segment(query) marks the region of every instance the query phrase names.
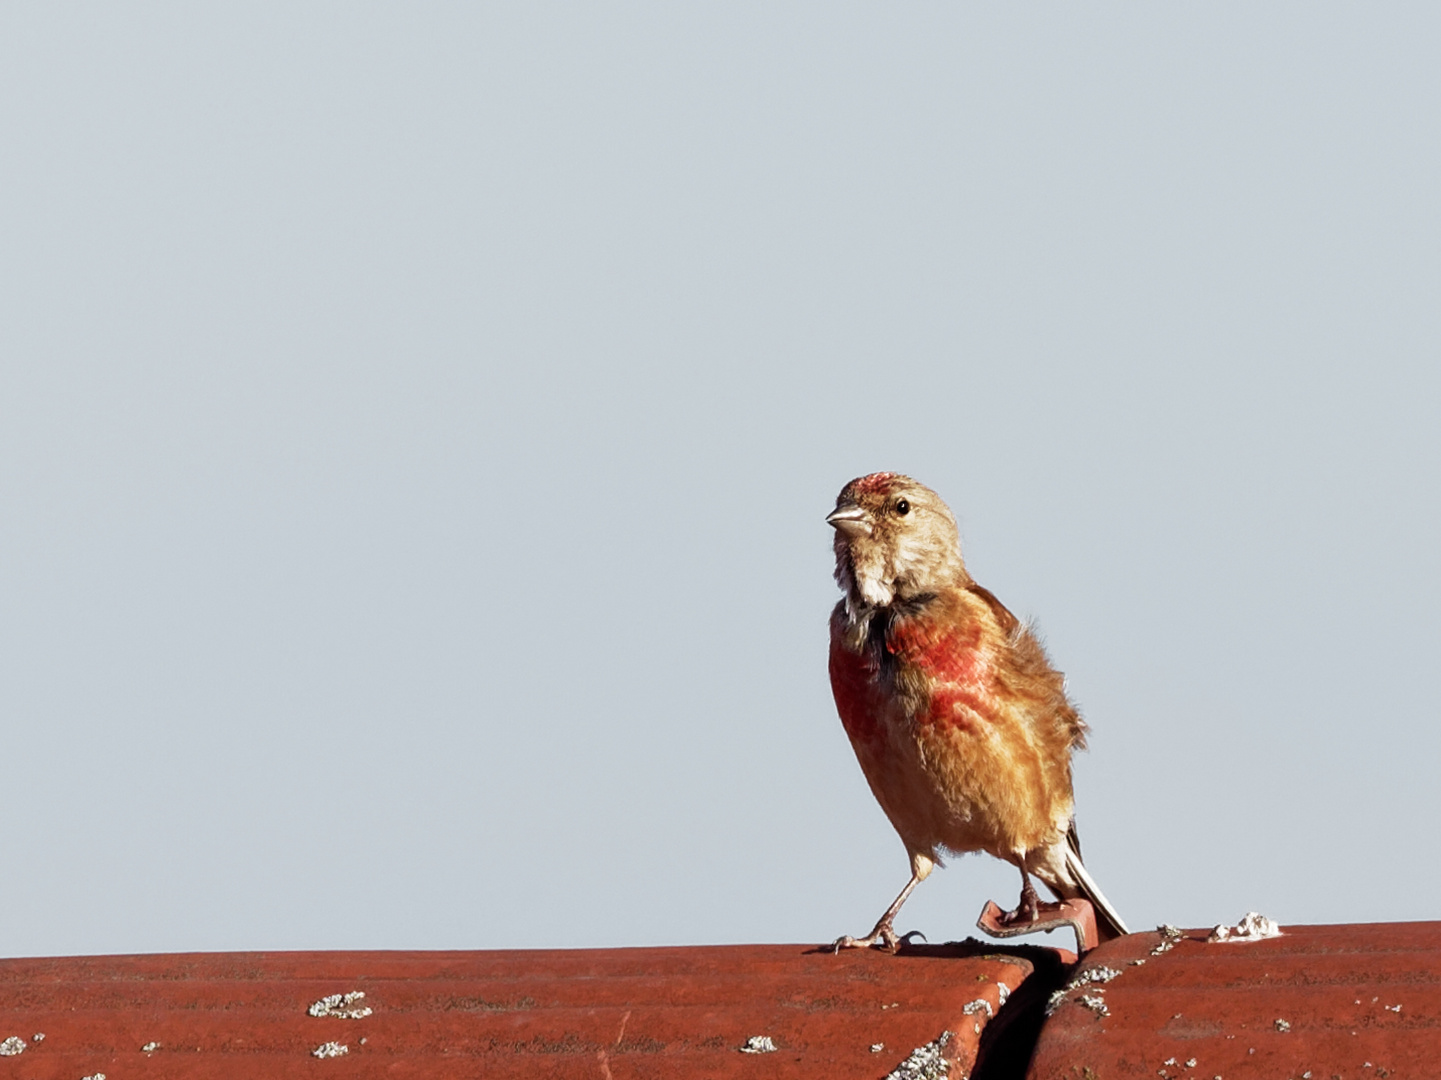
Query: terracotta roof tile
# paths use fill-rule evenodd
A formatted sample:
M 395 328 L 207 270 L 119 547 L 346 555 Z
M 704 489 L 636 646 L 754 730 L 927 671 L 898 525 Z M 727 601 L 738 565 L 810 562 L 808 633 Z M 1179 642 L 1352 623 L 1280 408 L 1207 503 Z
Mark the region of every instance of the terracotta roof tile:
M 1049 955 L 1049 950 L 1003 949 L 974 945 L 914 949 L 899 957 L 857 951 L 833 955 L 800 945 L 547 951 L 201 954 L 0 961 L 0 1041 L 12 1035 L 25 1049 L 0 1059 L 0 1078 L 73 1080 L 102 1073 L 117 1080 L 134 1078 L 443 1076 L 624 1078 L 629 1077 L 881 1077 L 948 1031 L 944 1052 L 961 1076 L 970 1070 L 982 1032 L 1003 1001 L 1034 969 L 1026 954 Z M 761 1053 L 742 1052 L 753 1037 Z
M 1088 954 L 1070 983 L 1100 972 L 1095 981 L 1066 992 L 1043 1028 L 1029 1075 L 1034 1080 L 1074 1080 L 1079 1077 L 1209 1080 L 1256 1076 L 1304 1078 L 1434 1076 L 1441 1057 L 1441 923 L 1426 923 L 1283 927 L 1283 937 L 1244 943 L 1207 943 L 1208 930 L 1177 931 L 1173 948 L 1157 951 L 1169 937 L 1155 931 L 1113 940 Z

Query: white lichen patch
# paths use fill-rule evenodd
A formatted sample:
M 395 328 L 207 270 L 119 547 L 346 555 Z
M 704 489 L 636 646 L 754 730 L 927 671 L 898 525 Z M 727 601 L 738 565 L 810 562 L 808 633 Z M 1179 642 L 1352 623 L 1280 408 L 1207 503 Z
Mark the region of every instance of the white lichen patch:
M 879 1053 L 884 1051 L 885 1047 L 883 1043 L 875 1043 L 870 1045 L 870 1053 Z
M 1156 928 L 1161 935 L 1161 940 L 1156 947 L 1152 949 L 1150 955 L 1159 956 L 1171 950 L 1184 936 L 1183 931 L 1176 927 L 1168 924 L 1162 924 Z
M 964 1015 L 975 1015 L 983 1011 L 987 1014 L 988 1018 L 994 1016 L 994 1010 L 989 1001 L 983 998 L 979 998 L 968 1003 L 962 1009 Z
M 948 1075 L 950 1064 L 945 1057 L 945 1048 L 953 1037 L 953 1032 L 945 1031 L 936 1040 L 915 1049 L 905 1060 L 886 1076 L 885 1080 L 940 1080 Z
M 1088 969 L 1074 976 L 1065 986 L 1051 994 L 1047 1004 L 1046 1015 L 1051 1016 L 1071 992 L 1089 985 L 1104 984 L 1121 975 L 1123 971 L 1102 966 Z
M 1274 1023 L 1275 1028 L 1278 1032 L 1285 1033 L 1289 1032 L 1292 1029 L 1290 1023 L 1284 1019 L 1277 1018 Z
M 142 1052 L 149 1054 L 160 1048 L 161 1044 L 156 1041 L 152 1041 L 145 1044 L 141 1047 Z
M 1248 913 L 1234 926 L 1217 925 L 1207 939 L 1208 943 L 1219 943 L 1223 942 L 1236 943 L 1256 941 L 1282 936 L 1280 926 L 1273 920 L 1254 911 Z
M 15 1056 L 23 1053 L 26 1048 L 26 1042 L 17 1036 L 10 1036 L 0 1042 L 0 1056 Z
M 334 1041 L 330 1041 L 323 1044 L 311 1051 L 312 1056 L 321 1059 L 334 1058 L 348 1054 L 348 1046 Z
M 999 1005 L 1004 1006 L 1009 997 L 1010 991 L 1009 987 L 1004 982 L 997 982 Z
M 85 1076 L 81 1080 L 107 1080 L 106 1075 L 102 1072 L 97 1072 L 97 1073 Z
M 1400 1014 L 1402 1006 L 1399 1003 L 1393 1006 L 1382 1006 L 1386 1011 L 1390 1011 Z
M 1110 1015 L 1108 1007 L 1103 996 L 1098 993 L 1087 995 L 1083 994 L 1076 999 L 1078 1003 L 1102 1017 Z
M 311 1017 L 333 1017 L 345 1019 L 360 1019 L 371 1015 L 373 1010 L 367 1006 L 355 1007 L 356 1003 L 363 1000 L 366 996 L 364 991 L 354 991 L 347 993 L 330 995 L 315 1002 L 307 1009 Z
M 740 1052 L 754 1054 L 777 1052 L 777 1048 L 772 1038 L 767 1035 L 750 1036 L 744 1045 L 739 1048 Z
M 45 1038 L 45 1033 L 41 1032 L 36 1032 L 32 1037 L 32 1042 L 37 1043 L 42 1042 Z

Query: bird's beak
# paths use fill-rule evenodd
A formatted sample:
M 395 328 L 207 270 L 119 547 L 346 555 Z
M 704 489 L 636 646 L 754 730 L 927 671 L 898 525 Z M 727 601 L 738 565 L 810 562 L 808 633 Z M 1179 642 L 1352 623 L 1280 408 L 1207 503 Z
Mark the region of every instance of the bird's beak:
M 847 503 L 837 507 L 825 520 L 839 532 L 849 536 L 868 536 L 873 530 L 866 511 L 854 503 Z

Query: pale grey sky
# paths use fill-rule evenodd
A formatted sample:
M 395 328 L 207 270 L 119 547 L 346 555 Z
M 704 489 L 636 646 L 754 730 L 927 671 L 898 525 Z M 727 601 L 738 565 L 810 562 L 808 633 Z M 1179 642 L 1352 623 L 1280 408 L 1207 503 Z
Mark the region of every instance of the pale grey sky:
M 845 480 L 879 468 L 911 472 L 951 501 L 975 577 L 1040 626 L 1095 731 L 1076 781 L 1088 865 L 1133 926 L 1219 923 L 1256 908 L 1286 923 L 1437 918 L 1435 859 L 1441 400 L 1441 14 L 1434 5 L 470 4 L 267 4 L 6 5 L 0 12 L 0 461 L 0 955 L 266 948 L 500 947 L 821 940 L 866 930 L 907 876 L 904 851 L 869 794 L 835 716 L 825 673 L 826 617 L 835 597 L 825 514 Z M 985 898 L 1014 901 L 1015 871 L 982 857 L 959 860 L 920 888 L 899 922 L 939 940 L 966 936 Z

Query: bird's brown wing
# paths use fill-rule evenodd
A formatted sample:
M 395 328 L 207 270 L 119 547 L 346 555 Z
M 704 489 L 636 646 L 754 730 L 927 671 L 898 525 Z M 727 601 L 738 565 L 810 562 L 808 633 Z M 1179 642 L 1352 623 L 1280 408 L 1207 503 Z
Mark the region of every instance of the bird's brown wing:
M 965 588 L 982 600 L 988 605 L 1001 628 L 1008 635 L 1013 634 L 1021 624 L 1019 619 L 989 590 L 978 584 L 972 582 Z
M 1057 730 L 1068 749 L 1084 749 L 1087 727 L 1065 693 L 1064 676 L 1052 666 L 1039 639 L 997 598 L 986 588 L 972 582 L 965 587 L 968 592 L 986 604 L 1008 640 L 1014 688 L 1044 704 L 1036 710 L 1036 715 L 1053 717 Z

